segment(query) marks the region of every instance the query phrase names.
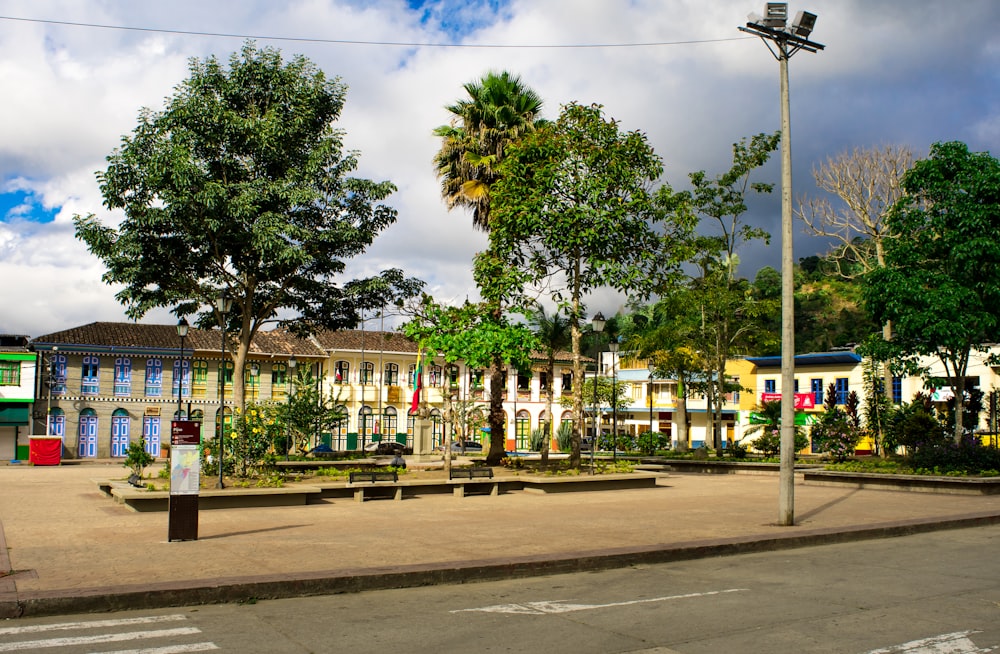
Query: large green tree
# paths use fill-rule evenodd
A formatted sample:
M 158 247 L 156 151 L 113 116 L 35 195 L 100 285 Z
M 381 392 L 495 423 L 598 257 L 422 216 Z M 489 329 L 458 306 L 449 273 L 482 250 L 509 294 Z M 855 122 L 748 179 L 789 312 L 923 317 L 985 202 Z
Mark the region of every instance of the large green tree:
M 441 147 L 433 160 L 441 185 L 442 196 L 449 209 L 459 207 L 471 210 L 475 228 L 490 232 L 493 222 L 491 216 L 492 187 L 500 177 L 499 169 L 508 148 L 542 124 L 540 117 L 542 102 L 539 96 L 516 75 L 504 71 L 487 73 L 482 79 L 463 85 L 468 96 L 445 108 L 451 113 L 451 124 L 436 128 L 433 133 L 442 138 Z M 494 322 L 496 330 L 504 328 L 509 310 L 523 309 L 523 297 L 507 292 L 518 286 L 518 281 L 510 277 L 507 262 L 488 249 L 476 257 L 477 281 L 485 306 L 486 317 Z M 489 365 L 491 452 L 502 452 L 504 447 L 504 424 L 503 397 L 505 366 L 504 351 L 498 346 Z
M 252 337 L 267 321 L 279 322 L 301 332 L 354 326 L 362 309 L 380 306 L 395 296 L 413 294 L 421 285 L 394 268 L 371 278 L 343 282 L 346 261 L 363 253 L 378 233 L 396 221 L 396 212 L 383 202 L 394 189 L 393 184 L 352 177 L 359 155 L 343 151 L 343 132 L 333 126 L 344 106 L 346 87 L 337 79 L 330 79 L 305 57 L 297 56 L 285 63 L 277 50 L 247 44 L 230 58 L 228 68 L 214 57 L 190 62 L 190 72 L 161 111 L 142 110 L 135 131 L 108 157 L 108 169 L 97 174 L 106 208 L 123 211 L 125 217 L 116 227 L 103 224 L 93 215 L 74 217 L 76 234 L 107 267 L 104 281 L 122 287 L 117 296 L 131 318 L 138 319 L 155 307 L 168 307 L 177 315 L 197 314 L 201 327 L 224 324 L 233 335 L 235 403 L 242 408 L 244 366 Z M 224 294 L 233 301 L 231 311 L 223 317 L 213 304 Z
M 956 404 L 955 439 L 959 440 L 963 433 L 965 379 L 971 351 L 1000 338 L 1000 162 L 988 153 L 972 153 L 963 142 L 934 143 L 927 159 L 917 161 L 902 179 L 903 195 L 886 218 L 890 237 L 885 240 L 885 266 L 874 269 L 865 276 L 864 303 L 879 325 L 891 321 L 896 333 L 891 341 L 873 343 L 877 355 L 892 356 L 912 363 L 920 356 L 938 357 L 953 386 Z
M 622 132 L 616 122 L 605 117 L 600 106 L 565 105 L 557 121 L 535 130 L 507 151 L 492 198 L 491 250 L 523 275 L 522 281 L 547 286 L 570 320 L 574 380 L 582 380 L 581 333 L 585 294 L 605 286 L 640 296 L 648 295 L 678 263 L 672 245 L 683 240 L 676 237 L 688 226 L 665 222 L 666 213 L 651 187 L 662 173 L 662 163 L 641 132 Z M 573 384 L 574 429 L 570 464 L 580 465 L 580 429 L 583 424 L 583 383 Z M 671 228 L 667 234 L 660 226 Z
M 710 439 L 713 448 L 721 448 L 720 426 L 722 406 L 728 383 L 725 376 L 725 365 L 731 355 L 747 347 L 758 328 L 757 319 L 761 317 L 764 308 L 756 300 L 747 281 L 738 276 L 739 248 L 754 240 L 768 241 L 770 237 L 766 231 L 747 223 L 744 218 L 748 193 L 771 193 L 773 184 L 753 181 L 754 175 L 769 159 L 779 142 L 780 134 L 761 133 L 734 143 L 731 169 L 711 178 L 703 170 L 689 174 L 692 189 L 675 193 L 668 201 L 675 211 L 693 213 L 700 218 L 699 235 L 693 242 L 696 252 L 694 259 L 698 273 L 690 282 L 692 304 L 687 305 L 699 313 L 701 327 L 693 347 L 703 352 L 708 367 L 705 390 L 712 413 L 710 424 Z
M 483 303 L 466 302 L 459 306 L 442 305 L 429 296 L 422 296 L 421 301 L 410 306 L 406 311 L 413 317 L 401 327 L 404 334 L 417 342 L 421 350 L 442 357 L 448 365 L 463 361 L 468 368 L 485 368 L 491 365 L 498 356 L 519 370 L 531 369 L 531 352 L 537 345 L 534 335 L 526 325 L 493 320 Z M 491 425 L 491 440 L 487 460 L 488 465 L 498 465 L 505 454 L 504 436 L 502 428 L 496 429 Z M 450 424 L 446 431 L 445 454 L 446 465 L 450 470 L 450 427 L 457 420 L 450 393 L 446 393 L 446 415 Z

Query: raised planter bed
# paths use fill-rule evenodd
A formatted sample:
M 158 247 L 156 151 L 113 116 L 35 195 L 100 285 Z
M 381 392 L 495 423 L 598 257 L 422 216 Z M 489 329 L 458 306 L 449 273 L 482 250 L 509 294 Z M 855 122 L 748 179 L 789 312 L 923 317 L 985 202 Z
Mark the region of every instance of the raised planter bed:
M 641 460 L 643 466 L 656 463 L 668 465 L 675 472 L 719 474 L 779 474 L 781 464 L 749 461 L 736 461 L 654 458 Z M 795 463 L 795 472 L 800 472 L 822 468 L 822 464 Z
M 199 495 L 199 510 L 208 509 L 301 505 L 320 503 L 332 499 L 354 499 L 357 484 L 352 485 L 346 479 L 326 482 L 319 481 L 307 484 L 293 484 L 280 488 L 251 488 L 203 489 Z M 563 476 L 508 475 L 494 477 L 489 483 L 496 486 L 496 494 L 518 491 L 541 493 L 615 490 L 654 487 L 662 474 L 646 473 L 622 473 L 624 474 Z M 132 487 L 121 481 L 94 480 L 100 490 L 135 511 L 167 511 L 169 491 L 151 491 Z M 445 493 L 455 495 L 456 483 L 465 484 L 470 482 L 451 480 L 446 478 L 430 479 L 408 478 L 404 475 L 393 486 L 400 490 L 400 498 Z
M 956 494 L 989 495 L 1000 494 L 1000 477 L 957 477 L 889 474 L 814 470 L 804 472 L 804 480 L 811 485 L 850 486 L 857 488 L 935 493 Z

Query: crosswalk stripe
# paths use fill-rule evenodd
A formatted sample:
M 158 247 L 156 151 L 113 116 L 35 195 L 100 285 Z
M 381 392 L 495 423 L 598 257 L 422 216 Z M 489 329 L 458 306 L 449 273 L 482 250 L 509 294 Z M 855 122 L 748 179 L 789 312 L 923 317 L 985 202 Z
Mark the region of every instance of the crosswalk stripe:
M 92 621 L 60 623 L 44 625 L 32 625 L 9 628 L 0 628 L 0 635 L 12 635 L 32 633 L 39 633 L 49 631 L 111 627 L 179 621 L 187 620 L 186 616 L 179 614 L 172 614 L 168 615 L 139 617 L 111 620 L 98 620 Z
M 145 631 L 105 634 L 71 638 L 55 638 L 43 640 L 25 641 L 13 643 L 0 644 L 0 652 L 6 652 L 89 644 L 160 638 L 201 633 L 200 629 L 192 627 Z
M 155 648 L 127 650 L 117 650 L 112 652 L 94 653 L 90 654 L 186 654 L 190 652 L 200 652 L 220 649 L 213 643 L 207 642 L 184 645 L 178 645 Z

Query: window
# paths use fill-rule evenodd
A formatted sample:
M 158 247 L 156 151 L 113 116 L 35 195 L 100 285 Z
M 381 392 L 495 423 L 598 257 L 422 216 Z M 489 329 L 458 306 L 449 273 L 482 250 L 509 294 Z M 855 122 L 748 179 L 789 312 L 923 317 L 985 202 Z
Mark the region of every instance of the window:
M 271 374 L 271 398 L 274 400 L 282 400 L 286 398 L 288 392 L 287 383 L 287 368 L 286 364 L 277 363 L 272 365 Z
M 539 373 L 540 387 L 540 391 L 545 392 L 549 391 L 550 385 L 547 371 L 543 371 Z
M 432 446 L 437 447 L 443 443 L 443 428 L 442 415 L 439 409 L 436 408 L 431 410 L 430 415 L 429 415 L 432 427 Z
M 480 369 L 470 370 L 470 384 L 471 388 L 476 389 L 483 388 L 484 384 L 484 370 Z
M 823 380 L 820 378 L 813 378 L 810 382 L 810 389 L 814 398 L 814 403 L 817 407 L 823 405 L 824 401 Z
M 530 391 L 530 374 L 525 374 L 519 371 L 518 370 L 517 377 L 517 390 L 523 392 Z
M 374 431 L 374 426 L 373 413 L 370 406 L 364 405 L 359 411 L 359 435 L 364 443 L 370 442 Z
M 397 363 L 386 363 L 384 367 L 383 379 L 383 383 L 387 385 L 397 385 L 399 376 L 399 368 Z
M 162 361 L 159 359 L 148 359 L 146 363 L 145 380 L 145 397 L 161 397 L 162 393 Z
M 54 354 L 49 357 L 49 383 L 51 395 L 63 395 L 67 393 L 67 359 L 66 355 Z
M 232 361 L 227 361 L 225 362 L 220 362 L 218 370 L 219 370 L 219 379 L 224 381 L 227 391 L 231 390 L 233 382 L 234 365 Z
M 528 412 L 524 410 L 517 411 L 515 422 L 515 441 L 517 450 L 530 450 L 530 416 Z
M 349 383 L 350 379 L 350 364 L 346 361 L 336 361 L 334 368 L 334 382 L 337 384 L 342 384 Z
M 208 371 L 209 369 L 208 362 L 204 360 L 195 360 L 191 362 L 192 370 L 192 396 L 198 398 L 206 398 L 208 382 Z
M 257 401 L 260 387 L 260 363 L 253 362 L 245 365 L 244 376 L 244 389 L 246 400 Z
M 415 377 L 417 373 L 417 368 L 416 364 L 411 364 L 408 366 L 407 379 L 407 384 L 413 388 L 415 381 Z
M 173 397 L 178 397 L 178 388 L 184 397 L 191 397 L 191 362 L 187 360 L 178 360 L 174 360 L 173 369 Z
M 368 362 L 362 361 L 360 369 L 360 383 L 364 385 L 370 385 L 374 383 L 374 362 Z
M 793 388 L 793 392 L 798 393 L 799 391 L 799 381 L 796 377 L 793 381 L 794 381 Z
M 847 397 L 849 392 L 848 387 L 848 378 L 838 378 L 835 380 L 836 396 L 836 404 L 841 405 L 846 404 Z
M 0 386 L 20 386 L 20 372 L 21 366 L 19 361 L 0 361 Z
M 115 361 L 114 384 L 114 396 L 126 397 L 131 395 L 131 360 L 127 358 L 117 358 Z
M 572 391 L 573 383 L 573 376 L 571 372 L 562 372 L 562 391 L 567 392 Z
M 902 378 L 899 376 L 893 376 L 892 381 L 892 400 L 894 404 L 902 404 Z
M 99 392 L 99 359 L 95 356 L 84 356 L 81 371 L 81 393 L 84 395 L 97 395 Z
M 397 410 L 393 407 L 389 406 L 384 408 L 382 430 L 386 437 L 386 438 L 391 440 L 395 435 L 397 431 Z
M 448 367 L 446 373 L 449 386 L 452 388 L 457 388 L 459 384 L 459 367 L 452 365 Z
M 440 387 L 443 383 L 443 372 L 441 366 L 437 365 L 431 365 L 429 372 L 428 385 L 431 387 Z
M 741 391 L 740 382 L 740 376 L 733 376 L 731 379 L 731 383 L 734 385 L 730 395 L 730 402 L 737 404 L 740 402 L 740 395 Z
M 764 393 L 776 393 L 776 379 L 764 379 Z

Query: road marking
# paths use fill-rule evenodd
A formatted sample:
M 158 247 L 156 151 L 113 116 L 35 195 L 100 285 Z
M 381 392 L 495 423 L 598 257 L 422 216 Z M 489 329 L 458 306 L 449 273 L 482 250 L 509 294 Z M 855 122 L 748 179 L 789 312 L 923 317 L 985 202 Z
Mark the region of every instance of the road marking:
M 155 648 L 130 650 L 116 650 L 112 652 L 92 653 L 90 654 L 185 654 L 191 652 L 199 652 L 220 649 L 213 642 L 184 645 L 179 645 Z
M 141 624 L 151 624 L 187 620 L 186 616 L 179 614 L 170 614 L 172 615 L 151 616 L 111 620 L 100 620 L 81 622 L 60 623 L 44 625 L 36 625 L 8 628 L 0 628 L 0 635 L 11 635 L 52 631 L 91 628 L 99 628 L 123 626 Z
M 558 614 L 579 611 L 666 601 L 711 596 L 737 592 L 743 592 L 750 589 L 737 588 L 721 590 L 628 601 L 594 605 L 584 604 L 569 604 L 564 600 L 543 601 L 518 604 L 513 603 L 476 608 L 453 610 L 449 613 L 468 612 L 478 612 L 532 615 L 553 614 Z
M 970 630 L 945 634 L 923 639 L 916 640 L 894 646 L 872 650 L 865 654 L 979 654 L 997 650 L 996 646 L 984 649 L 978 647 L 968 636 L 982 632 Z
M 43 640 L 25 641 L 13 643 L 0 644 L 0 652 L 5 652 L 57 647 L 137 640 L 156 638 L 161 638 L 202 633 L 198 628 L 190 627 L 181 628 L 108 634 L 70 638 L 55 638 Z

